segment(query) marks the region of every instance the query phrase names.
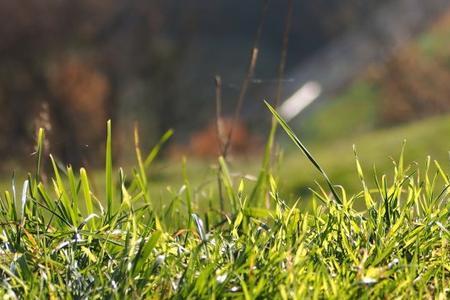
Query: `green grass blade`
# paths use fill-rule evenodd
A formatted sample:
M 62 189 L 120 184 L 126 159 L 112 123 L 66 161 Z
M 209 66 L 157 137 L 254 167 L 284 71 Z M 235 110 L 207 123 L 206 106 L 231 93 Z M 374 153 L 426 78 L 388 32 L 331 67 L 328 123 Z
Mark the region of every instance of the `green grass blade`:
M 106 212 L 108 221 L 111 217 L 112 213 L 113 194 L 114 188 L 112 180 L 112 143 L 111 120 L 108 120 L 107 125 L 107 133 L 106 150 L 105 173 L 106 178 L 105 184 L 106 192 L 107 210 Z
M 303 144 L 290 127 L 283 119 L 278 113 L 269 103 L 265 101 L 266 105 L 285 131 L 289 137 L 294 143 L 303 153 L 318 171 L 319 171 L 326 181 L 327 184 L 336 201 L 340 204 L 342 204 L 342 201 L 338 195 L 335 189 L 333 184 L 329 178 L 326 173 L 319 164 L 309 151 Z
M 43 128 L 40 128 L 38 132 L 37 142 L 36 155 L 37 153 L 36 167 L 36 171 L 35 176 L 36 180 L 39 180 L 41 171 L 42 156 L 44 144 L 45 137 L 45 133 Z
M 83 168 L 81 168 L 80 171 L 81 186 L 83 193 L 85 202 L 86 214 L 87 216 L 90 215 L 94 213 L 94 208 L 92 199 L 91 195 L 91 191 L 90 189 L 88 176 L 86 170 Z

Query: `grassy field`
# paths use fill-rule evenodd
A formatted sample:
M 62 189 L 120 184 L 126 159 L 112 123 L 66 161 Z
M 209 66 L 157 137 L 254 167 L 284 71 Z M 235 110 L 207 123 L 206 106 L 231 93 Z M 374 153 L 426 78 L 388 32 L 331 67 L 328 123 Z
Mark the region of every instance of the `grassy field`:
M 44 156 L 45 132 L 39 131 L 35 166 L 27 170 L 0 173 L 0 262 L 0 297 L 7 299 L 415 299 L 450 299 L 450 162 L 449 157 L 450 115 L 443 115 L 389 128 L 381 128 L 379 99 L 391 99 L 383 96 L 379 83 L 368 75 L 361 78 L 335 98 L 293 120 L 294 131 L 268 106 L 279 125 L 279 140 L 283 150 L 267 147 L 259 157 L 246 160 L 220 157 L 209 162 L 188 158 L 177 161 L 157 158 L 170 133 L 164 136 L 159 144 L 149 151 L 135 147 L 136 165 L 121 167 L 113 163 L 111 122 L 107 124 L 106 153 L 103 170 L 74 169 L 59 162 L 57 158 Z M 419 57 L 431 62 L 439 58 L 448 66 L 449 16 L 411 43 L 414 61 Z
M 174 298 L 315 299 L 404 298 L 445 299 L 450 296 L 449 195 L 448 157 L 440 162 L 424 159 L 425 164 L 409 168 L 406 162 L 414 152 L 421 153 L 438 145 L 447 146 L 444 133 L 448 132 L 448 118 L 438 118 L 392 131 L 390 135 L 378 132 L 358 140 L 360 154 L 372 153 L 370 160 L 385 157 L 393 145 L 401 150 L 401 138 L 414 134 L 409 147 L 391 166 L 389 175 L 363 175 L 369 173 L 347 147 L 347 142 L 311 154 L 285 123 L 279 121 L 307 161 L 290 155 L 284 164 L 292 164 L 289 168 L 264 166 L 257 175 L 256 183 L 232 172 L 228 162 L 219 157 L 218 166 L 207 172 L 216 172 L 215 183 L 204 189 L 192 185 L 189 171 L 181 166 L 181 184 L 162 190 L 157 197 L 153 190 L 165 180 L 154 184 L 155 174 L 149 177 L 158 148 L 145 155 L 137 148 L 137 167 L 128 171 L 112 165 L 111 128 L 109 124 L 103 184 L 94 189 L 90 171 L 59 167 L 54 161 L 54 173 L 50 182 L 41 180 L 42 142 L 44 134 L 40 131 L 37 166 L 24 181 L 17 179 L 0 199 L 1 245 L 0 275 L 2 279 L 0 293 L 4 298 L 118 298 Z M 306 211 L 294 196 L 283 196 L 279 188 L 289 182 L 302 182 L 301 178 L 318 179 L 317 173 L 324 182 L 305 200 L 312 205 Z M 353 182 L 359 182 L 359 188 L 335 185 L 343 178 L 333 173 L 335 169 L 355 169 Z M 437 134 L 427 138 L 431 128 Z M 289 175 L 277 170 L 289 169 Z M 322 165 L 314 158 L 315 153 Z
M 374 130 L 360 134 L 356 133 L 346 137 L 336 138 L 331 138 L 329 143 L 314 140 L 310 140 L 310 148 L 323 167 L 328 170 L 331 178 L 338 184 L 345 186 L 348 192 L 353 193 L 358 192 L 361 186 L 357 176 L 353 150 L 353 144 L 360 156 L 362 165 L 372 180 L 375 166 L 377 171 L 392 176 L 394 164 L 392 159 L 398 159 L 404 141 L 406 141 L 404 156 L 405 162 L 413 167 L 419 166 L 423 168 L 429 155 L 432 160 L 442 161 L 448 167 L 449 149 L 449 144 L 446 138 L 450 132 L 450 116 L 446 115 L 427 119 L 391 128 Z M 283 154 L 277 167 L 273 171 L 279 179 L 279 192 L 293 203 L 299 195 L 303 197 L 300 203 L 302 207 L 309 204 L 307 200 L 311 197 L 310 187 L 315 187 L 317 182 L 324 183 L 320 174 L 310 167 L 308 160 L 298 153 L 290 141 L 283 137 Z M 206 162 L 201 160 L 188 159 L 186 163 L 186 173 L 194 189 L 199 191 L 199 197 L 207 201 L 212 193 L 216 192 L 216 184 L 217 163 L 213 161 Z M 184 183 L 182 161 L 163 161 L 155 163 L 150 173 L 151 181 L 151 189 L 155 197 L 155 201 L 164 201 L 163 192 L 167 186 L 180 186 Z M 229 170 L 235 178 L 244 178 L 247 185 L 251 186 L 260 169 L 261 156 L 257 159 L 245 159 L 239 158 L 229 161 Z M 299 135 L 303 137 L 303 132 L 299 130 Z
M 450 116 L 447 115 L 428 119 L 392 128 L 380 129 L 363 134 L 355 135 L 337 140 L 333 140 L 329 143 L 312 143 L 311 149 L 324 167 L 329 170 L 330 176 L 339 184 L 344 185 L 350 192 L 355 192 L 360 188 L 360 184 L 355 178 L 356 170 L 352 145 L 355 145 L 360 155 L 362 165 L 372 177 L 374 165 L 379 172 L 389 172 L 394 167 L 392 158 L 397 158 L 402 148 L 402 142 L 406 141 L 404 157 L 407 163 L 424 167 L 428 156 L 444 163 L 444 166 L 448 166 L 449 150 L 449 143 L 446 137 L 450 135 Z M 297 194 L 314 185 L 316 180 L 321 182 L 320 176 L 308 166 L 308 161 L 297 155 L 293 155 L 292 151 L 288 151 L 285 160 L 280 167 L 280 177 L 283 183 L 281 187 L 284 192 Z

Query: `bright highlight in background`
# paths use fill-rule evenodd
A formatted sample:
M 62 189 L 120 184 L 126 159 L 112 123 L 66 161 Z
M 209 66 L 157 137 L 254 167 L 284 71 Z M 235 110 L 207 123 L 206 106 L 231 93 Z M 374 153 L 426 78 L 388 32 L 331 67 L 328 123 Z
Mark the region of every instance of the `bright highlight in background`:
M 303 85 L 300 89 L 289 98 L 280 106 L 279 111 L 280 115 L 287 121 L 291 120 L 295 117 L 309 105 L 319 97 L 322 91 L 321 85 L 315 81 L 309 81 Z

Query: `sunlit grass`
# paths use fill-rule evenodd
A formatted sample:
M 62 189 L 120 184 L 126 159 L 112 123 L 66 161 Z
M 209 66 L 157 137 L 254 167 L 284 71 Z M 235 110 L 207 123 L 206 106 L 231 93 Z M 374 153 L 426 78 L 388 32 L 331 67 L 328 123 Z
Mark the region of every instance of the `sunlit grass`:
M 209 298 L 281 299 L 328 298 L 446 298 L 450 296 L 449 193 L 448 161 L 439 162 L 428 159 L 424 167 L 408 166 L 402 153 L 393 166 L 392 176 L 376 175 L 362 167 L 355 152 L 351 163 L 361 187 L 357 193 L 346 193 L 345 187 L 337 186 L 328 173 L 284 122 L 279 119 L 285 130 L 313 165 L 307 167 L 326 178 L 326 185 L 315 189 L 310 199 L 312 206 L 307 212 L 295 200 L 281 197 L 278 189 L 284 178 L 277 178 L 270 167 L 263 169 L 257 183 L 229 171 L 229 162 L 219 157 L 220 172 L 215 182 L 204 188 L 193 186 L 185 166 L 180 165 L 180 185 L 164 189 L 156 198 L 153 190 L 151 170 L 160 144 L 147 157 L 142 154 L 136 133 L 137 167 L 128 171 L 112 165 L 111 124 L 108 122 L 104 186 L 94 189 L 90 170 L 77 170 L 54 163 L 54 173 L 51 180 L 43 181 L 39 160 L 34 171 L 24 180 L 16 179 L 0 199 L 1 240 L 0 283 L 2 296 L 14 298 Z M 222 183 L 227 211 L 220 211 L 216 182 Z M 37 149 L 41 158 L 43 136 L 41 132 Z

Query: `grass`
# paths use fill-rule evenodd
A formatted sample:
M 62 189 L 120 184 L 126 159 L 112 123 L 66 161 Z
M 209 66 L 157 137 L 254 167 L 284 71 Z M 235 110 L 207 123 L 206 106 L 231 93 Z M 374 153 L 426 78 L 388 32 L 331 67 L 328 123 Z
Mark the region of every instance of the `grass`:
M 265 163 L 256 184 L 230 174 L 228 162 L 220 158 L 219 181 L 223 187 L 227 210 L 220 212 L 218 197 L 209 189 L 194 189 L 186 171 L 180 188 L 166 189 L 157 208 L 149 174 L 159 147 L 144 156 L 136 139 L 137 167 L 127 171 L 113 165 L 111 146 L 111 123 L 108 123 L 104 182 L 104 192 L 94 192 L 89 170 L 81 169 L 78 173 L 69 166 L 62 168 L 55 162 L 53 178 L 47 182 L 43 179 L 41 165 L 45 159 L 41 154 L 44 135 L 41 130 L 37 150 L 38 161 L 35 170 L 22 182 L 16 179 L 0 199 L 1 245 L 0 276 L 1 296 L 12 298 L 115 298 L 120 299 L 133 298 L 209 298 L 279 299 L 330 298 L 338 299 L 381 298 L 433 298 L 444 299 L 450 296 L 449 187 L 448 163 L 442 164 L 428 159 L 423 169 L 406 165 L 403 153 L 393 166 L 393 176 L 378 175 L 367 178 L 357 156 L 351 161 L 362 188 L 354 193 L 347 193 L 344 187 L 338 186 L 287 125 L 278 119 L 289 136 L 313 165 L 304 168 L 315 168 L 326 180 L 325 188 L 318 187 L 311 196 L 312 207 L 308 211 L 279 194 L 279 186 L 285 179 L 276 177 L 272 168 Z
M 403 140 L 407 141 L 404 154 L 404 159 L 412 164 L 425 167 L 426 160 L 429 155 L 442 162 L 448 167 L 449 143 L 445 137 L 450 131 L 450 115 L 445 115 L 395 127 L 375 130 L 364 134 L 354 135 L 337 140 L 332 140 L 327 143 L 313 143 L 311 148 L 322 164 L 325 169 L 329 170 L 330 177 L 335 179 L 337 184 L 344 185 L 349 193 L 356 193 L 361 188 L 356 176 L 356 170 L 354 166 L 354 157 L 351 146 L 355 144 L 361 157 L 361 163 L 372 175 L 374 165 L 378 171 L 385 171 L 391 174 L 390 170 L 394 167 L 392 157 L 397 157 Z M 279 175 L 283 179 L 280 188 L 285 194 L 305 194 L 308 187 L 315 186 L 316 181 L 323 182 L 318 174 L 308 167 L 308 161 L 292 155 L 292 151 L 288 151 L 281 165 Z
M 354 83 L 337 96 L 322 103 L 300 115 L 297 120 L 293 120 L 293 126 L 302 133 L 303 139 L 311 143 L 319 143 L 324 140 L 337 140 L 350 135 L 354 136 L 368 132 L 376 128 L 378 120 L 379 92 L 374 84 L 368 80 L 360 79 Z M 353 112 L 358 112 L 349 114 L 349 108 Z
M 374 165 L 378 172 L 392 176 L 394 166 L 392 157 L 398 157 L 403 141 L 407 141 L 404 153 L 405 162 L 424 168 L 428 156 L 443 162 L 444 166 L 448 166 L 449 148 L 448 141 L 442 137 L 447 136 L 450 131 L 450 115 L 444 115 L 390 128 L 379 129 L 362 134 L 351 134 L 345 137 L 317 142 L 309 141 L 311 152 L 318 158 L 330 177 L 337 184 L 345 186 L 348 193 L 357 193 L 361 186 L 356 173 L 352 145 L 355 145 L 360 155 L 361 164 L 372 178 Z M 300 157 L 288 140 L 284 145 L 285 151 L 277 167 L 273 171 L 275 176 L 280 178 L 279 187 L 279 192 L 289 204 L 293 203 L 299 195 L 303 197 L 299 205 L 303 208 L 310 206 L 311 192 L 308 187 L 315 187 L 317 182 L 324 183 L 320 174 L 310 167 L 307 158 Z M 216 179 L 217 165 L 213 162 L 207 162 L 190 158 L 187 164 L 187 175 L 194 190 L 200 190 L 198 198 L 198 209 L 209 208 L 210 195 L 216 192 Z M 164 191 L 167 186 L 181 186 L 184 181 L 182 174 L 181 160 L 175 161 L 159 160 L 153 165 L 150 174 L 150 188 L 154 195 L 153 201 L 164 204 Z M 252 177 L 258 174 L 260 157 L 253 159 L 237 159 L 228 162 L 230 171 L 235 178 L 245 178 L 247 191 L 251 192 Z M 304 131 L 298 130 L 303 141 Z

